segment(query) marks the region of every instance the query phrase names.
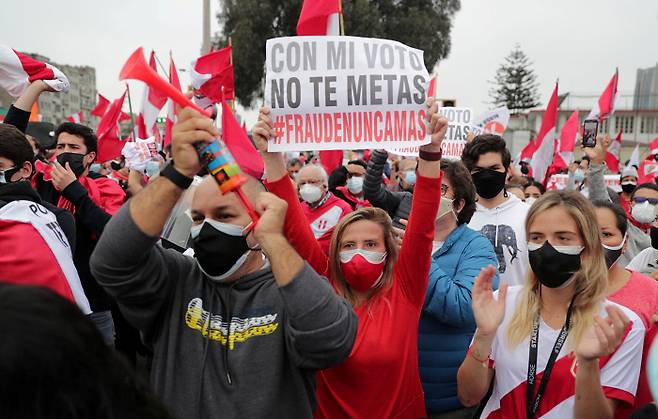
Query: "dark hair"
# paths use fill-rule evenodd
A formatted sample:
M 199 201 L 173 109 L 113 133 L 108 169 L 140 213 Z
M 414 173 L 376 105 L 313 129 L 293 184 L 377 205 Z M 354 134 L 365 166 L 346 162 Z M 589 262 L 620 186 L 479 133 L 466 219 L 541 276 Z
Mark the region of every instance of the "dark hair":
M 511 155 L 503 138 L 497 135 L 491 134 L 477 135 L 470 143 L 467 143 L 463 151 L 461 159 L 469 171 L 473 171 L 481 155 L 490 152 L 500 153 L 503 166 L 506 170 L 509 168 L 511 161 Z
M 344 166 L 338 166 L 328 177 L 328 189 L 333 192 L 337 187 L 346 185 L 348 174 L 347 168 Z
M 57 127 L 55 131 L 55 139 L 57 140 L 61 133 L 66 133 L 82 138 L 87 149 L 87 153 L 93 152 L 97 152 L 98 145 L 98 141 L 96 136 L 93 130 L 87 126 L 70 122 L 64 122 Z
M 615 216 L 617 227 L 624 236 L 627 232 L 628 226 L 628 220 L 625 211 L 618 205 L 606 200 L 600 200 L 598 199 L 591 201 L 595 208 L 605 208 L 611 210 Z
M 296 165 L 303 166 L 303 164 L 299 158 L 294 158 L 290 160 L 289 160 L 286 167 L 289 168 Z
M 644 183 L 639 185 L 634 189 L 634 190 L 632 194 L 631 199 L 633 199 L 638 191 L 642 189 L 650 189 L 654 191 L 658 192 L 658 185 L 654 183 Z
M 357 165 L 361 166 L 365 169 L 367 169 L 367 164 L 365 161 L 361 160 L 352 160 L 347 163 L 347 165 L 353 164 L 351 165 Z
M 542 196 L 546 191 L 545 188 L 542 183 L 538 182 L 537 181 L 533 179 L 534 180 L 529 180 L 528 184 L 524 187 L 527 188 L 533 186 L 539 189 L 539 190 Z
M 3 335 L 0 346 L 0 418 L 100 418 L 104 419 L 125 418 L 169 418 L 170 416 L 144 384 L 137 380 L 135 373 L 115 351 L 105 345 L 97 328 L 76 306 L 47 288 L 0 283 L 0 329 Z
M 29 142 L 23 133 L 14 126 L 7 124 L 0 124 L 0 157 L 3 157 L 11 161 L 15 166 L 20 168 L 27 161 L 32 163 L 34 158 L 34 152 Z
M 454 192 L 454 198 L 456 203 L 463 201 L 464 205 L 461 211 L 458 213 L 457 220 L 458 225 L 469 223 L 476 210 L 476 193 L 474 185 L 468 170 L 462 162 L 458 160 L 441 159 L 441 169 L 444 175 L 450 183 Z

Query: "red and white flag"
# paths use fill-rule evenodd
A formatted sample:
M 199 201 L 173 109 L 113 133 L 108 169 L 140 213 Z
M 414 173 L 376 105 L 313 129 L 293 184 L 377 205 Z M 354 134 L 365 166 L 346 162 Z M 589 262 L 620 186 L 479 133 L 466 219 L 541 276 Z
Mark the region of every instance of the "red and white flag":
M 556 139 L 556 127 L 558 112 L 558 83 L 556 85 L 543 116 L 541 127 L 536 142 L 536 150 L 534 153 L 530 164 L 533 172 L 533 177 L 539 182 L 544 184 L 546 173 L 551 163 Z
M 222 138 L 235 160 L 243 171 L 247 174 L 257 179 L 261 179 L 264 172 L 264 163 L 259 153 L 245 132 L 241 127 L 235 117 L 225 100 L 221 100 L 222 112 Z
M 122 108 L 126 95 L 127 91 L 124 91 L 123 95 L 118 99 L 114 101 L 99 123 L 97 130 L 98 144 L 98 155 L 97 160 L 102 163 L 113 159 L 121 154 L 124 142 L 119 139 L 118 124 L 122 114 Z
M 658 174 L 658 163 L 655 159 L 653 154 L 649 154 L 643 161 L 640 165 L 638 171 L 638 184 L 649 183 L 655 183 L 655 179 Z
M 171 99 L 167 99 L 167 114 L 165 126 L 164 142 L 163 146 L 167 147 L 166 146 L 171 143 L 171 135 L 173 126 L 176 120 L 175 107 L 175 102 Z M 173 60 L 173 57 L 170 56 L 169 77 L 169 82 L 176 88 L 180 91 L 182 91 L 178 75 L 177 69 Z
M 341 9 L 341 0 L 304 0 L 297 26 L 297 36 L 335 36 L 340 35 L 340 28 L 339 24 Z
M 60 70 L 53 66 L 36 60 L 24 54 L 6 46 L 0 45 L 0 87 L 7 91 L 12 97 L 17 98 L 21 95 L 30 84 L 36 80 L 43 80 L 49 87 L 58 92 L 64 92 L 68 90 L 70 86 L 69 80 Z
M 633 166 L 636 168 L 638 168 L 640 164 L 640 154 L 639 145 L 636 145 L 630 157 L 627 167 Z
M 618 71 L 617 69 L 612 78 L 588 116 L 587 119 L 596 119 L 600 121 L 604 120 L 613 114 L 615 109 L 615 101 L 617 97 L 618 79 Z
M 136 123 L 138 129 L 137 133 L 138 137 L 143 139 L 154 136 L 159 139 L 160 134 L 156 126 L 156 120 L 160 111 L 164 106 L 167 100 L 167 96 L 161 92 L 148 85 L 145 85 L 143 97 L 142 108 Z M 149 64 L 153 70 L 157 72 L 157 70 L 154 51 L 152 51 L 150 57 Z
M 100 94 L 98 94 L 98 102 L 95 107 L 91 110 L 90 115 L 101 117 L 104 115 L 108 108 L 110 104 L 109 100 Z
M 553 165 L 559 170 L 565 170 L 573 160 L 573 155 L 576 141 L 579 129 L 579 114 L 576 109 L 571 115 L 566 122 L 561 131 L 559 141 L 559 146 L 554 158 Z
M 80 124 L 84 122 L 84 116 L 83 112 L 79 112 L 72 115 L 70 115 L 66 117 L 67 121 L 75 123 Z
M 653 155 L 657 155 L 658 153 L 658 138 L 657 136 L 654 140 L 649 143 L 649 149 L 651 154 Z
M 211 52 L 198 58 L 191 63 L 190 75 L 192 87 L 208 98 L 214 103 L 220 103 L 222 99 L 234 99 L 234 75 L 233 66 L 231 63 L 231 46 L 219 50 Z
M 620 154 L 622 139 L 622 134 L 621 129 L 615 138 L 611 143 L 608 148 L 605 161 L 608 168 L 610 172 L 615 173 L 619 173 L 620 169 L 619 166 L 620 158 Z

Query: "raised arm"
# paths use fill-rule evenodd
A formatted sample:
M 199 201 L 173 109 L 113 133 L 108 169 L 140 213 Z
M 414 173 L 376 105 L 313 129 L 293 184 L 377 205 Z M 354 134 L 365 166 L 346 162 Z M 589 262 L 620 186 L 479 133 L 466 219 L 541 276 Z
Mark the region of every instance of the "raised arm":
M 272 270 L 287 312 L 286 342 L 296 364 L 303 368 L 320 369 L 327 368 L 345 359 L 351 351 L 355 339 L 358 321 L 353 311 L 344 299 L 338 297 L 329 284 L 325 281 L 320 281 L 320 277 L 307 265 L 285 238 L 283 231 L 287 203 L 270 193 L 261 193 L 256 208 L 262 215 L 254 230 L 255 236 L 270 262 Z
M 417 171 L 418 177 L 413 196 L 411 213 L 404 237 L 395 271 L 402 291 L 416 305 L 422 308 L 427 287 L 431 256 L 432 241 L 434 234 L 434 224 L 440 201 L 441 180 L 440 161 L 441 145 L 448 126 L 447 120 L 438 113 L 434 99 L 430 98 L 428 102 L 429 108 L 429 130 L 432 140 L 430 144 L 421 147 L 420 158 Z
M 47 90 L 51 90 L 47 84 L 41 80 L 37 80 L 30 84 L 16 101 L 9 109 L 5 118 L 4 123 L 12 125 L 19 129 L 21 132 L 25 133 L 27 127 L 33 104 L 35 103 L 42 92 Z
M 258 122 L 252 130 L 254 141 L 262 156 L 267 174 L 267 188 L 271 192 L 288 203 L 285 225 L 285 234 L 290 243 L 303 259 L 307 261 L 315 271 L 321 275 L 328 276 L 329 272 L 328 258 L 315 238 L 299 201 L 295 188 L 287 173 L 282 154 L 267 151 L 267 140 L 273 135 L 273 131 L 269 107 L 261 108 Z
M 609 137 L 598 137 L 595 147 L 583 147 L 582 150 L 590 159 L 590 164 L 587 177 L 588 178 L 589 198 L 591 200 L 603 200 L 610 201 L 610 197 L 607 191 L 604 175 L 605 167 L 605 158 L 607 151 L 607 141 L 609 141 Z
M 368 166 L 363 188 L 365 198 L 374 206 L 383 209 L 393 218 L 398 207 L 401 201 L 400 197 L 386 188 L 382 181 L 382 177 L 388 154 L 385 150 L 373 150 Z

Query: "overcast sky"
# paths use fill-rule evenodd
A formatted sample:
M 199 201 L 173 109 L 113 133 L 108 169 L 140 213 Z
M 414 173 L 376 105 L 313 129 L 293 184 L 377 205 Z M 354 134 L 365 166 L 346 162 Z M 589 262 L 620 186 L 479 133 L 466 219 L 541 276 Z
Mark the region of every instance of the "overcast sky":
M 488 108 L 489 80 L 493 79 L 496 69 L 515 44 L 519 43 L 531 60 L 539 81 L 542 104 L 547 100 L 556 78 L 560 78 L 560 91 L 599 95 L 618 65 L 620 72 L 619 90 L 624 94 L 633 94 L 636 69 L 654 66 L 658 61 L 658 0 L 462 0 L 462 8 L 453 22 L 451 54 L 438 67 L 438 96 L 457 99 L 459 106 L 472 106 L 477 112 Z M 89 65 L 96 68 L 97 90 L 110 99 L 118 97 L 124 89 L 118 80 L 118 74 L 124 61 L 136 47 L 154 48 L 165 66 L 170 49 L 178 66 L 186 68 L 200 50 L 202 0 L 63 0 L 56 2 L 42 0 L 24 1 L 4 0 L 0 22 L 0 42 L 22 51 L 37 52 L 57 62 L 75 65 Z M 141 87 L 139 82 L 131 82 L 132 103 L 141 101 Z M 246 112 L 248 123 L 255 121 L 256 112 Z M 186 73 L 181 73 L 181 81 L 185 86 L 189 80 Z M 214 0 L 212 7 L 214 15 L 220 4 Z M 213 17 L 213 32 L 220 28 Z

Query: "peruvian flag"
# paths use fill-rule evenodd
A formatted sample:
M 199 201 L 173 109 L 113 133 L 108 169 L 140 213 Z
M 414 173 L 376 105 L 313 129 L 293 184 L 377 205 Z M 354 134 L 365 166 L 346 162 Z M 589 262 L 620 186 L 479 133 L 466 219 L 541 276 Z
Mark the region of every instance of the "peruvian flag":
M 72 115 L 66 117 L 67 121 L 74 123 L 80 124 L 84 122 L 84 116 L 83 112 L 79 112 Z
M 523 161 L 531 161 L 533 155 L 537 147 L 536 146 L 536 140 L 532 139 L 530 139 L 526 145 L 522 150 L 520 153 L 518 161 L 520 162 Z
M 622 138 L 622 134 L 621 129 L 617 135 L 613 142 L 609 145 L 606 156 L 605 161 L 608 168 L 612 173 L 619 173 L 620 152 L 621 148 Z
M 658 174 L 658 164 L 655 159 L 653 154 L 649 154 L 643 161 L 640 165 L 638 171 L 638 184 L 649 183 L 655 183 L 655 179 Z
M 627 167 L 634 166 L 635 168 L 639 168 L 640 162 L 640 154 L 639 145 L 636 145 L 630 157 Z
M 559 141 L 559 147 L 554 156 L 553 165 L 559 171 L 566 169 L 573 160 L 573 155 L 576 141 L 579 129 L 579 114 L 576 109 L 571 115 L 566 122 L 561 131 Z
M 122 108 L 126 95 L 127 91 L 124 91 L 123 95 L 118 99 L 113 102 L 99 123 L 97 130 L 98 144 L 98 156 L 97 160 L 100 162 L 105 162 L 113 159 L 121 154 L 124 142 L 119 140 L 118 124 L 122 114 Z
M 596 119 L 600 121 L 604 120 L 613 114 L 615 109 L 615 101 L 617 97 L 618 79 L 618 71 L 617 69 L 612 78 L 588 116 L 587 119 Z
M 335 36 L 340 35 L 339 25 L 341 9 L 341 0 L 304 0 L 297 26 L 297 36 Z
M 108 108 L 110 104 L 109 100 L 100 94 L 98 94 L 98 102 L 95 107 L 94 107 L 90 113 L 90 115 L 101 117 L 104 115 Z
M 200 57 L 192 62 L 190 74 L 192 87 L 208 98 L 214 103 L 219 103 L 224 99 L 234 99 L 234 75 L 233 66 L 231 62 L 231 46 L 219 50 L 213 51 Z
M 532 168 L 534 178 L 541 183 L 545 184 L 545 177 L 547 170 L 551 163 L 556 139 L 556 127 L 558 112 L 558 85 L 557 82 L 543 116 L 541 127 L 536 142 L 536 149 L 531 160 L 530 164 Z
M 69 89 L 70 85 L 68 78 L 58 69 L 52 65 L 40 62 L 24 54 L 6 46 L 0 45 L 0 87 L 7 91 L 12 97 L 17 98 L 21 95 L 30 84 L 36 80 L 42 80 L 53 90 L 59 92 L 65 92 Z
M 649 149 L 651 154 L 653 155 L 657 155 L 658 153 L 658 137 L 656 137 L 649 145 Z
M 165 128 L 164 142 L 163 146 L 167 147 L 166 146 L 171 143 L 171 138 L 172 128 L 176 120 L 175 107 L 175 103 L 172 99 L 168 99 L 167 104 L 167 114 Z M 182 91 L 178 75 L 177 69 L 174 63 L 173 59 L 170 55 L 169 78 L 169 82 L 176 88 L 180 91 Z
M 240 167 L 245 173 L 257 179 L 261 179 L 264 172 L 264 163 L 259 153 L 236 119 L 233 113 L 227 104 L 225 100 L 221 100 L 222 112 L 222 137 L 224 142 Z
M 167 100 L 167 96 L 161 92 L 148 85 L 145 85 L 142 105 L 142 109 L 139 115 L 136 123 L 138 130 L 138 137 L 144 139 L 154 136 L 158 139 L 160 135 L 159 132 L 155 126 L 157 117 L 160 111 L 164 106 Z M 157 74 L 157 70 L 154 51 L 152 51 L 150 56 L 149 65 Z

